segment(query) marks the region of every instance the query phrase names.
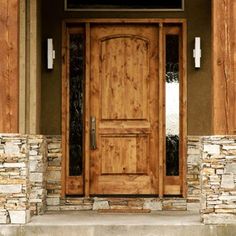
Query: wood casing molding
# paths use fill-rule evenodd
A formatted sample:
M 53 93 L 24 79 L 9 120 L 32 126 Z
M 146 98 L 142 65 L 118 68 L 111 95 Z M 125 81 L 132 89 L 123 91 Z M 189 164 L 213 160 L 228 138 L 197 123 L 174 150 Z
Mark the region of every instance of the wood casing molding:
M 212 0 L 212 70 L 213 76 L 212 80 L 213 84 L 213 103 L 212 118 L 213 134 L 217 135 L 236 134 L 236 103 L 235 99 L 236 85 L 236 24 L 235 26 L 236 18 L 236 0 L 228 0 L 222 1 L 216 0 Z
M 1 62 L 0 65 L 0 86 L 1 90 L 0 95 L 0 133 L 18 133 L 19 125 L 18 126 L 19 112 L 19 66 L 18 62 L 19 54 L 19 26 L 19 1 L 15 0 L 1 0 L 0 3 L 1 7 L 0 8 L 0 46 L 1 44 L 0 57 Z

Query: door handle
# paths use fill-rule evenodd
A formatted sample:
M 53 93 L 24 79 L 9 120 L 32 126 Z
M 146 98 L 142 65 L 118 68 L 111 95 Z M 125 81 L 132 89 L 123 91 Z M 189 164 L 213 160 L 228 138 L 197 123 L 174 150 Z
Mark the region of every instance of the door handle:
M 95 150 L 97 148 L 96 143 L 96 119 L 95 117 L 91 117 L 90 122 L 90 146 L 91 150 Z

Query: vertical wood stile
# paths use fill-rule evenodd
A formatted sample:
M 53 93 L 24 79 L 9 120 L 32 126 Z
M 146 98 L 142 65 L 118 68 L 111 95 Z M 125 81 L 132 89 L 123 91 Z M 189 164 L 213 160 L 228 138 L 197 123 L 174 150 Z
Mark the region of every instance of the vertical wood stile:
M 180 98 L 181 104 L 181 113 L 180 120 L 182 129 L 181 130 L 182 134 L 181 135 L 180 140 L 182 140 L 181 145 L 181 153 L 180 160 L 182 160 L 182 165 L 180 165 L 182 169 L 182 193 L 183 197 L 187 197 L 187 183 L 186 179 L 187 167 L 187 159 L 186 161 L 187 155 L 187 146 L 186 148 L 187 142 L 187 23 L 185 20 L 182 25 L 182 38 L 180 52 L 181 52 L 182 60 L 179 62 L 182 62 L 181 73 L 180 75 L 182 80 L 181 93 L 181 100 Z
M 164 184 L 164 155 L 165 151 L 164 148 L 165 144 L 164 140 L 165 134 L 164 129 L 165 131 L 165 124 L 164 120 L 165 114 L 165 95 L 164 66 L 164 47 L 163 28 L 163 24 L 159 22 L 159 68 L 158 66 L 159 72 L 159 197 L 162 198 L 164 193 L 164 188 L 163 190 Z
M 67 89 L 68 85 L 67 76 L 68 71 L 67 62 L 67 35 L 66 24 L 64 23 L 62 27 L 62 33 L 63 31 L 62 38 L 62 86 L 62 185 L 61 196 L 64 197 L 65 195 L 65 183 L 66 176 L 67 148 Z
M 235 26 L 236 2 L 233 0 L 217 1 L 219 0 L 212 0 L 212 46 L 212 62 L 213 84 L 213 130 L 214 134 L 236 134 L 235 119 L 235 81 L 234 74 L 235 62 L 236 61 L 232 60 L 236 53 L 234 46 L 236 42 L 235 33 Z
M 69 187 L 67 183 L 67 182 L 69 175 L 69 164 L 70 166 L 69 157 L 69 136 L 70 118 L 70 77 L 70 35 L 69 30 L 70 29 L 66 28 L 66 37 L 67 39 L 65 44 L 66 50 L 66 87 L 65 85 L 66 92 L 66 96 L 65 100 L 66 104 L 65 103 L 66 115 L 66 170 L 65 168 L 66 174 L 66 182 L 65 193 L 68 194 L 68 191 Z
M 5 133 L 16 133 L 18 132 L 19 96 L 19 68 L 18 64 L 19 46 L 18 42 L 19 22 L 18 16 L 19 12 L 19 2 L 16 0 L 0 0 L 0 43 L 1 47 L 0 54 L 1 61 L 0 66 L 0 86 L 1 90 L 0 97 L 0 132 Z
M 90 23 L 86 23 L 86 44 L 85 42 L 86 53 L 85 74 L 85 139 L 84 150 L 85 150 L 84 154 L 85 172 L 84 170 L 85 186 L 85 196 L 88 197 L 90 192 L 90 46 L 91 48 L 90 41 L 90 36 L 91 38 L 90 31 Z

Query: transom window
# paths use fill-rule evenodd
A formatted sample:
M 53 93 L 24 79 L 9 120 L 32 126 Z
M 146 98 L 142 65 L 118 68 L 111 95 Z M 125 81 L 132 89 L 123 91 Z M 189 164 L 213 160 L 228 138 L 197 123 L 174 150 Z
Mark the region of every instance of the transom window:
M 127 11 L 132 10 L 136 11 L 139 10 L 154 10 L 159 11 L 164 10 L 183 10 L 184 6 L 184 0 L 147 0 L 149 1 L 143 0 L 91 0 L 65 0 L 65 9 L 68 10 L 74 10 L 78 11 L 89 10 L 97 11 L 104 10 L 123 10 Z

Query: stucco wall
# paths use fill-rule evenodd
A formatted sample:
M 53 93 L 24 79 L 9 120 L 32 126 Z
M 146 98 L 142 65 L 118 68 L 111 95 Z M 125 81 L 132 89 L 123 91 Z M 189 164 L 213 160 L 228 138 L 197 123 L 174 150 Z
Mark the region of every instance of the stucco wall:
M 188 78 L 187 82 L 188 86 L 188 109 L 187 113 L 188 119 L 188 135 L 206 135 L 211 133 L 211 108 L 212 104 L 211 95 L 212 95 L 211 84 L 211 0 L 186 0 L 184 12 L 141 12 L 137 13 L 131 12 L 108 12 L 104 13 L 100 12 L 63 12 L 64 0 L 59 1 L 57 0 L 42 0 L 42 50 L 42 87 L 41 110 L 41 134 L 61 134 L 61 46 L 61 35 L 62 37 L 61 26 L 62 20 L 66 18 L 111 18 L 115 17 L 148 18 L 160 18 L 165 17 L 172 18 L 186 18 L 188 23 L 187 41 L 188 53 L 188 73 L 187 71 Z M 55 66 L 53 71 L 46 70 L 46 39 L 51 36 L 54 40 L 54 45 L 56 52 Z M 194 61 L 192 56 L 192 52 L 194 45 L 194 37 L 200 36 L 202 40 L 202 62 L 201 69 L 196 70 L 194 67 Z

